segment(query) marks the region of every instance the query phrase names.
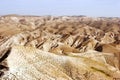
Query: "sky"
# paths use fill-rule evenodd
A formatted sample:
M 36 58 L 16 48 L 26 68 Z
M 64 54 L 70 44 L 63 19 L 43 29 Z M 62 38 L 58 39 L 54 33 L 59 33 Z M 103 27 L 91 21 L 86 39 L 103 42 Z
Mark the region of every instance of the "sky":
M 59 16 L 68 15 L 70 16 L 74 15 L 78 15 L 76 16 L 82 15 L 94 17 L 120 17 L 120 0 L 0 0 L 0 15 L 14 14 L 25 15 L 38 15 L 42 16 L 43 15 L 48 15 Z

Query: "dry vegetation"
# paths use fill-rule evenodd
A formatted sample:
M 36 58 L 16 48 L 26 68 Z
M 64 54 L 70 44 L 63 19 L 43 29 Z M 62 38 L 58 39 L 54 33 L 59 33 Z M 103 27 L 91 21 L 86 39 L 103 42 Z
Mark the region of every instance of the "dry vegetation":
M 47 16 L 25 16 L 13 15 L 9 15 L 7 16 L 1 16 L 0 19 L 0 75 L 2 80 L 37 80 L 112 80 L 116 79 L 120 80 L 120 25 L 120 18 L 103 18 L 105 17 L 98 18 L 94 18 L 82 16 L 61 16 L 57 17 Z

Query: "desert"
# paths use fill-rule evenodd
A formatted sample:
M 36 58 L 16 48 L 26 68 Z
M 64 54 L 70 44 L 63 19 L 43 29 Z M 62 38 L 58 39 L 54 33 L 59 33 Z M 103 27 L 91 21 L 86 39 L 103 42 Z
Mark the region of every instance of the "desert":
M 0 80 L 120 80 L 120 18 L 118 17 L 98 17 L 76 16 L 38 16 L 18 15 L 7 15 L 3 16 L 0 16 Z

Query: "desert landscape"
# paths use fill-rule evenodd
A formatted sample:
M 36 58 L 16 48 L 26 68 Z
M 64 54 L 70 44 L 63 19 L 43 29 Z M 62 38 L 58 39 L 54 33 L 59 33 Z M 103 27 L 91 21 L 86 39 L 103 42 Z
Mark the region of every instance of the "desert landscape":
M 120 18 L 116 17 L 99 17 L 75 16 L 30 16 L 24 15 L 26 16 L 18 15 L 7 15 L 3 16 L 0 16 L 0 80 L 120 80 Z

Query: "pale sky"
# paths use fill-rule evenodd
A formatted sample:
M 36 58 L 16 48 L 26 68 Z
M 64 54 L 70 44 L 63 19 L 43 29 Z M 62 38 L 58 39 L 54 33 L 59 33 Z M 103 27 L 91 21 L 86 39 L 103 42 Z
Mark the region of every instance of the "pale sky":
M 97 17 L 120 17 L 120 0 L 1 0 L 0 3 L 0 15 L 14 14 L 27 15 L 51 15 L 55 16 L 58 15 L 56 16 L 69 15 L 83 15 Z

